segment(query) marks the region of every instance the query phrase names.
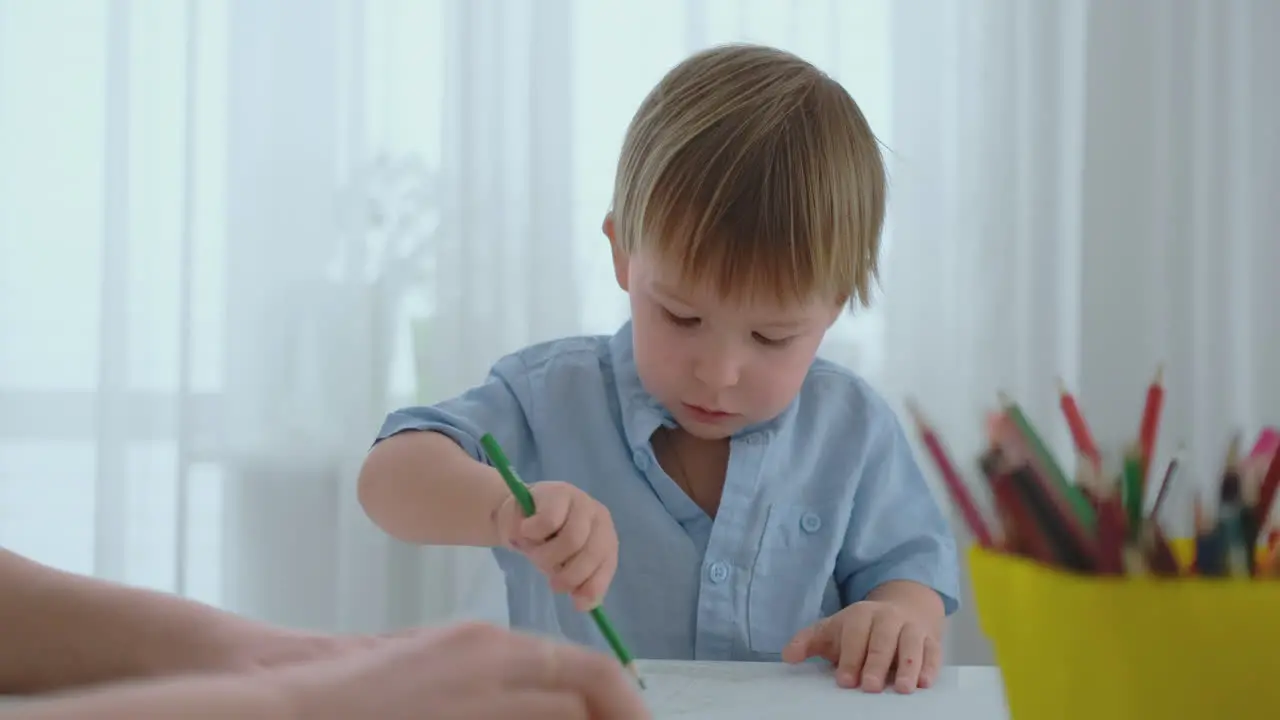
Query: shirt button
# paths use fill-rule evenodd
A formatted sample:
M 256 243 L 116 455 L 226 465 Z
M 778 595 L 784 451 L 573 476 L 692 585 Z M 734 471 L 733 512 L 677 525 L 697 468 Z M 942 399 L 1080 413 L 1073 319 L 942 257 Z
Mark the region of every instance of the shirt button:
M 818 531 L 821 527 L 821 520 L 819 516 L 811 512 L 807 512 L 802 515 L 800 522 L 801 529 L 808 533 L 813 533 Z
M 709 577 L 712 582 L 718 584 L 724 582 L 729 577 L 729 568 L 723 561 L 717 561 L 712 564 L 709 569 Z
M 646 471 L 648 469 L 649 463 L 647 456 L 641 451 L 636 451 L 633 456 L 634 462 L 637 468 L 642 471 Z
M 758 445 L 763 443 L 764 437 L 759 433 L 753 433 L 755 434 L 748 435 L 746 439 L 747 443 L 753 445 Z

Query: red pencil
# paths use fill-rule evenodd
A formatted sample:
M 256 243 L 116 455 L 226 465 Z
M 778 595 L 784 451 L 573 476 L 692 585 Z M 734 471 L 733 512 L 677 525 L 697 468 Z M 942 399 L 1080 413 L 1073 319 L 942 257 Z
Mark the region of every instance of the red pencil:
M 1101 470 L 1101 457 L 1088 427 L 1075 399 L 1068 390 L 1063 380 L 1059 378 L 1060 407 L 1066 419 L 1078 452 L 1090 461 L 1096 470 Z
M 1164 392 L 1162 382 L 1163 366 L 1159 365 L 1148 391 L 1140 428 L 1139 439 L 1142 463 L 1142 476 L 1144 487 L 1155 448 Z
M 951 496 L 980 546 L 984 548 L 990 548 L 994 546 L 992 535 L 965 484 L 948 457 L 934 430 L 928 425 L 918 407 L 911 401 L 906 401 L 907 408 L 914 420 L 922 439 L 940 472 Z
M 1262 482 L 1259 492 L 1259 498 L 1256 508 L 1256 520 L 1259 527 L 1265 526 L 1271 514 L 1274 500 L 1280 487 L 1280 452 L 1277 452 L 1271 459 L 1270 465 Z

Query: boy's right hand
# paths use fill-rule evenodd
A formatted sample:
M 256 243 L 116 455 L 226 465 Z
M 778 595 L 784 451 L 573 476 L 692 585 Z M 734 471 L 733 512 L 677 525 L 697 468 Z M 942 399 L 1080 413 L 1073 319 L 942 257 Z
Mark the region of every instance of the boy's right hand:
M 553 591 L 570 594 L 577 611 L 586 611 L 600 605 L 617 569 L 618 541 L 610 513 L 605 506 L 577 487 L 567 483 L 547 481 L 534 484 L 529 488 L 534 500 L 536 513 L 527 518 L 513 495 L 506 498 L 496 511 L 494 518 L 499 538 L 503 545 L 521 552 L 549 578 Z

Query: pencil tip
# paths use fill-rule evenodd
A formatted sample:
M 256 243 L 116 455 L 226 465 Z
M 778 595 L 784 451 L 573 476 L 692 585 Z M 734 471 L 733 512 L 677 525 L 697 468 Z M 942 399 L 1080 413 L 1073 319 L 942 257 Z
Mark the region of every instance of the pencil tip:
M 1163 380 L 1164 365 L 1162 361 L 1157 366 L 1154 377 L 1153 382 L 1154 385 L 1161 385 Z
M 909 396 L 904 399 L 904 407 L 913 420 L 917 425 L 921 425 L 925 424 L 924 416 L 917 401 L 912 397 Z
M 1064 379 L 1060 376 L 1056 376 L 1056 384 L 1060 395 L 1068 395 L 1069 393 L 1067 386 Z
M 1003 390 L 999 390 L 997 393 L 997 397 L 999 402 L 1002 407 L 1008 407 L 1012 405 L 1012 401 L 1010 396 Z
M 1227 461 L 1228 467 L 1233 467 L 1238 464 L 1242 440 L 1241 433 L 1237 431 L 1232 437 L 1228 448 Z

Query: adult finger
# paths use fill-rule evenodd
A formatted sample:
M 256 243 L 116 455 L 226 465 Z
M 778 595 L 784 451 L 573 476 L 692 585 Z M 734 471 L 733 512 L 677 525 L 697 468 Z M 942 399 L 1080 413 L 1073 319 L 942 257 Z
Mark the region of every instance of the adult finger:
M 936 681 L 942 662 L 942 649 L 940 643 L 932 636 L 926 635 L 924 642 L 922 667 L 919 682 L 919 687 L 926 688 L 933 686 Z
M 583 647 L 556 643 L 555 650 L 559 670 L 558 679 L 560 688 L 576 693 L 586 701 L 589 717 L 593 719 L 644 720 L 652 717 L 638 691 L 634 678 L 626 672 L 616 658 Z
M 869 639 L 866 646 L 866 655 L 858 685 L 865 691 L 878 693 L 884 689 L 885 682 L 897 651 L 899 639 L 904 622 L 891 616 L 877 618 L 872 627 Z
M 896 664 L 896 676 L 893 685 L 898 693 L 910 693 L 917 688 L 924 656 L 925 633 L 919 625 L 909 624 L 904 626 L 899 639 Z
M 456 720 L 487 720 L 491 718 L 520 718 L 530 720 L 593 720 L 583 697 L 575 692 L 537 689 L 497 689 L 489 695 L 456 702 L 445 713 L 432 716 Z
M 487 645 L 485 675 L 499 674 L 491 688 L 503 688 L 568 692 L 582 698 L 588 709 L 590 718 L 617 718 L 621 720 L 638 720 L 650 717 L 638 693 L 633 678 L 627 674 L 615 658 L 581 647 L 521 633 L 494 629 Z
M 869 613 L 857 612 L 848 614 L 844 620 L 840 635 L 837 640 L 838 648 L 836 675 L 837 683 L 843 687 L 850 688 L 858 686 L 866 656 L 869 639 L 875 617 Z

